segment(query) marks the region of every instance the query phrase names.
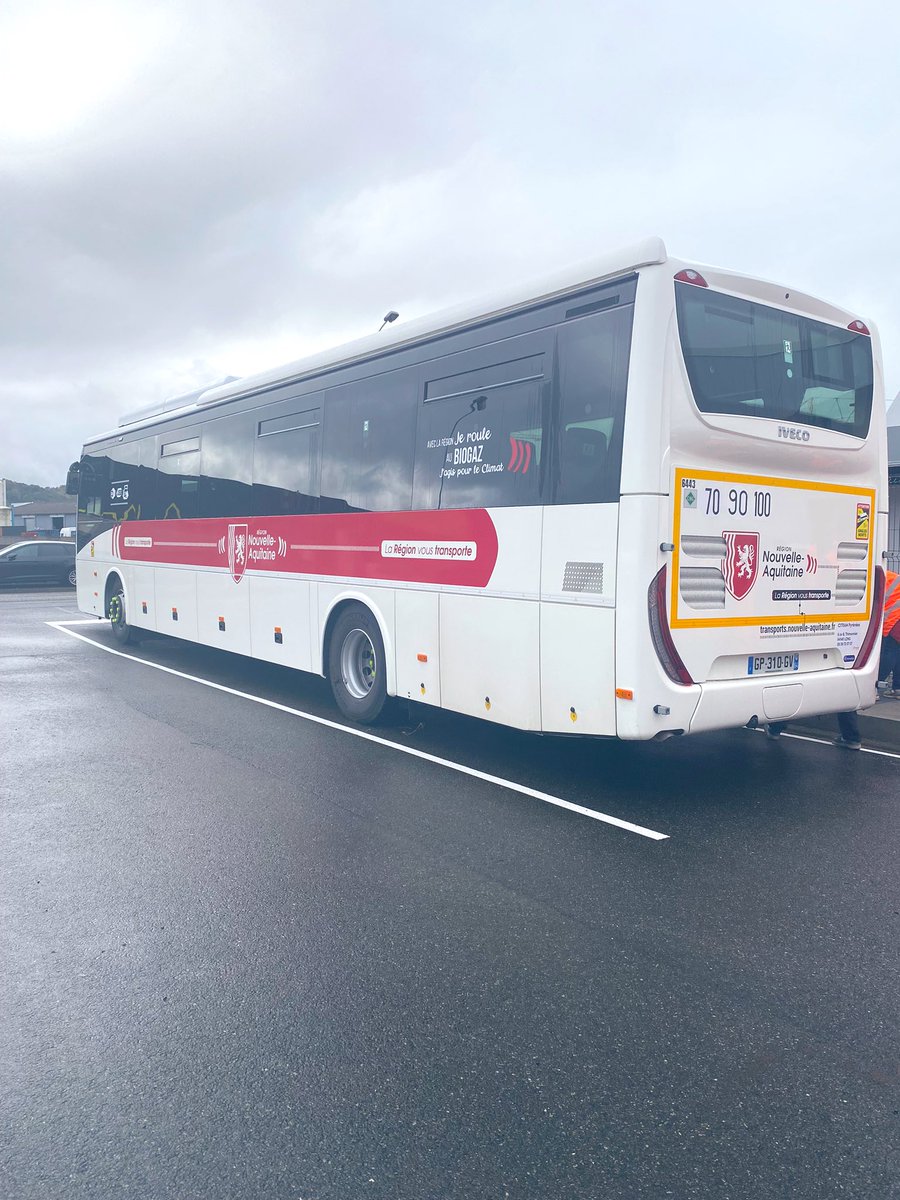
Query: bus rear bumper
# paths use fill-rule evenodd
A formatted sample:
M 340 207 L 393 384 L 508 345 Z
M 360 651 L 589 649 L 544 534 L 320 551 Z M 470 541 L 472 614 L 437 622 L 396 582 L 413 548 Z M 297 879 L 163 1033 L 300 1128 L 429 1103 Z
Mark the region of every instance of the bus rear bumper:
M 840 669 L 776 679 L 770 676 L 754 680 L 711 681 L 702 685 L 701 694 L 689 726 L 689 733 L 695 733 L 746 725 L 755 718 L 759 723 L 796 720 L 804 717 L 853 710 L 874 703 L 875 667 L 859 672 Z

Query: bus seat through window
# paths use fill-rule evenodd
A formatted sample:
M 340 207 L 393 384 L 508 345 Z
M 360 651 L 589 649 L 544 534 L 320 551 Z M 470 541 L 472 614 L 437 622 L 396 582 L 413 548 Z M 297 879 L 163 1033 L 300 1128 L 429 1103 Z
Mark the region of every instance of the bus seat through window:
M 607 436 L 601 431 L 583 426 L 571 426 L 563 431 L 560 459 L 560 477 L 557 498 L 558 503 L 580 503 L 597 501 L 602 491 L 602 482 L 607 468 L 608 448 Z

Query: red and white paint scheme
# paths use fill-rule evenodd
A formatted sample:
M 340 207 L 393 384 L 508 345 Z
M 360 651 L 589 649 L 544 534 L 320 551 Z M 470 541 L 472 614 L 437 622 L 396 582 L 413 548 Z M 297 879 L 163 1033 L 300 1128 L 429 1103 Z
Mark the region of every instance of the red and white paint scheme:
M 123 508 L 136 491 L 120 470 L 108 528 L 82 509 L 77 563 L 79 608 L 106 617 L 112 593 L 121 594 L 129 625 L 331 677 L 356 670 L 364 692 L 374 672 L 387 693 L 527 730 L 647 739 L 863 707 L 874 701 L 887 501 L 883 384 L 877 332 L 857 315 L 777 284 L 673 259 L 656 238 L 565 276 L 380 335 L 264 375 L 223 385 L 158 413 L 136 418 L 85 446 L 85 455 L 124 441 L 195 433 L 200 445 L 210 422 L 233 410 L 253 415 L 278 388 L 298 380 L 311 406 L 326 406 L 327 373 L 428 346 L 440 388 L 422 385 L 419 412 L 428 416 L 476 367 L 440 364 L 462 356 L 453 337 L 554 304 L 553 334 L 604 310 L 589 290 L 627 280 L 633 309 L 622 369 L 628 385 L 617 426 L 586 404 L 552 435 L 521 422 L 472 434 L 464 467 L 493 455 L 491 468 L 524 489 L 555 472 L 585 472 L 616 454 L 614 496 L 566 503 L 562 481 L 552 503 L 446 507 L 447 491 L 429 509 L 147 520 Z M 515 353 L 520 387 L 535 377 L 543 413 L 566 402 L 566 373 L 552 370 L 554 353 L 535 346 Z M 500 383 L 486 370 L 443 438 L 426 444 L 455 447 L 462 418 L 494 419 Z M 573 430 L 584 433 L 583 456 L 567 466 L 565 439 Z M 331 648 L 336 630 L 349 648 L 343 658 Z M 798 400 L 788 414 L 784 393 L 793 388 Z M 495 346 L 486 333 L 478 353 Z
M 113 532 L 112 554 L 126 562 L 229 570 L 234 584 L 240 583 L 248 568 L 257 572 L 473 587 L 486 588 L 497 561 L 498 545 L 495 525 L 487 512 L 478 509 L 457 511 L 329 515 L 258 518 L 236 523 L 226 519 L 138 522 L 117 525 Z

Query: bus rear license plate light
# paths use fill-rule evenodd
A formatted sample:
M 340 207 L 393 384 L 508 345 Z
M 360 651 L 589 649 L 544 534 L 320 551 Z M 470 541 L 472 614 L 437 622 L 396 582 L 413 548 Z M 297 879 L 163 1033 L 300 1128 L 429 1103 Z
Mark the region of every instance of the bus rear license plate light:
M 774 654 L 754 656 L 749 656 L 747 674 L 751 675 L 789 673 L 799 671 L 799 652 L 783 652 Z

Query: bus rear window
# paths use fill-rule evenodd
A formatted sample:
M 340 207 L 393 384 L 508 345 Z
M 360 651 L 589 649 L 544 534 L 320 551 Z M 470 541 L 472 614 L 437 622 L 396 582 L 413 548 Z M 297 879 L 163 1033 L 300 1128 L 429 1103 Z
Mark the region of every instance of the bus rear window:
M 872 404 L 873 378 L 871 338 L 761 304 L 677 282 L 676 303 L 680 339 L 695 403 L 702 412 L 759 417 L 826 428 L 864 438 L 868 431 Z

